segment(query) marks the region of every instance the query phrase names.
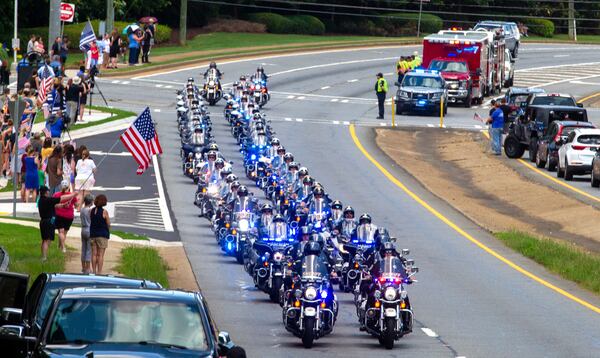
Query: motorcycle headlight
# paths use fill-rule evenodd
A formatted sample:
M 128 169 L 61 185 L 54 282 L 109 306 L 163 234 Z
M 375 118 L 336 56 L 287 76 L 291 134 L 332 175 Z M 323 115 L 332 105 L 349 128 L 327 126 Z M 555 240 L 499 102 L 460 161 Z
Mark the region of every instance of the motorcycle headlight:
M 218 191 L 218 187 L 216 185 L 212 185 L 208 187 L 208 193 L 211 194 L 216 194 Z
M 396 289 L 392 287 L 387 287 L 384 292 L 384 298 L 389 301 L 395 300 L 397 295 Z
M 215 82 L 211 80 L 210 82 L 209 80 L 209 85 L 212 86 L 214 86 Z
M 381 297 L 381 291 L 377 290 L 374 292 L 374 296 L 378 301 Z
M 401 297 L 402 299 L 406 299 L 407 295 L 407 291 L 403 290 L 401 292 Z
M 310 286 L 308 287 L 307 287 L 304 294 L 305 294 L 305 298 L 309 300 L 314 300 L 317 296 L 317 291 L 314 287 Z
M 278 262 L 277 263 L 281 262 L 283 258 L 283 254 L 279 252 L 276 252 L 273 257 L 274 262 Z
M 239 221 L 238 226 L 240 231 L 244 232 L 249 230 L 249 223 L 247 219 L 243 219 Z

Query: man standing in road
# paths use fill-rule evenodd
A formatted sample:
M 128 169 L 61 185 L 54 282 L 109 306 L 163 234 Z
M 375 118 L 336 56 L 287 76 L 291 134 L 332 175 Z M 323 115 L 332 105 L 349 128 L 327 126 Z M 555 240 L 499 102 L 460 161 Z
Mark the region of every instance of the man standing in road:
M 491 124 L 490 130 L 491 144 L 491 148 L 495 155 L 501 155 L 502 144 L 501 143 L 504 126 L 504 113 L 500 107 L 500 103 L 501 102 L 497 101 L 493 104 L 495 109 L 492 113 L 490 117 L 487 121 L 488 124 Z
M 387 82 L 383 77 L 383 73 L 378 73 L 376 77 L 377 77 L 377 81 L 375 85 L 375 89 L 378 101 L 378 105 L 379 113 L 377 119 L 384 119 L 384 105 L 386 97 L 388 90 L 388 86 Z

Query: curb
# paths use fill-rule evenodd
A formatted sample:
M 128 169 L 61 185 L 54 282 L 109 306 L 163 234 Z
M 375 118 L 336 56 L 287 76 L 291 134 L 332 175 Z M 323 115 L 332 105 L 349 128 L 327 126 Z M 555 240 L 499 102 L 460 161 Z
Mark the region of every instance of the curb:
M 375 42 L 368 44 L 359 44 L 355 45 L 347 44 L 338 44 L 322 46 L 307 47 L 288 50 L 287 49 L 277 50 L 270 49 L 265 51 L 249 51 L 245 54 L 238 55 L 230 54 L 220 54 L 201 56 L 194 59 L 187 59 L 177 62 L 136 69 L 130 71 L 118 72 L 110 72 L 103 75 L 102 78 L 112 78 L 125 77 L 131 75 L 140 75 L 151 74 L 152 72 L 169 69 L 176 69 L 186 67 L 190 65 L 206 63 L 210 60 L 226 60 L 254 58 L 257 55 L 263 55 L 265 56 L 283 54 L 295 54 L 320 50 L 358 49 L 361 48 L 373 48 L 387 46 L 392 47 L 401 46 L 420 45 L 422 41 L 407 41 L 398 43 L 390 42 Z

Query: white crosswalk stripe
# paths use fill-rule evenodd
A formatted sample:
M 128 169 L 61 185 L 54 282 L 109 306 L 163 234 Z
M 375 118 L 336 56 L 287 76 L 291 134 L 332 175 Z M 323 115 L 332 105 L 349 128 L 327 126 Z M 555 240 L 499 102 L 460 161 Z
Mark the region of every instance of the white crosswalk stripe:
M 158 198 L 154 198 L 150 199 L 115 202 L 115 218 L 113 221 L 113 225 L 118 226 L 130 227 L 147 229 L 161 231 L 166 231 L 164 223 L 162 219 Z
M 514 86 L 519 87 L 543 87 L 560 83 L 600 77 L 600 62 L 575 65 L 568 65 L 550 66 L 538 68 L 517 70 L 515 74 Z

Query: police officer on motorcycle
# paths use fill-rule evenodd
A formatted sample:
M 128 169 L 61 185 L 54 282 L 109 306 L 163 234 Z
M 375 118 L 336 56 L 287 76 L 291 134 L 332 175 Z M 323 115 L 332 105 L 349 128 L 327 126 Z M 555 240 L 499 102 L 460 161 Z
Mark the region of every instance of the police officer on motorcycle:
M 347 241 L 350 239 L 358 224 L 355 218 L 355 211 L 351 206 L 347 206 L 343 211 L 343 216 L 342 220 L 338 223 L 333 231 L 335 235 L 339 236 L 343 241 Z
M 256 221 L 254 225 L 255 232 L 256 236 L 260 239 L 264 237 L 269 234 L 269 228 L 271 224 L 274 220 L 273 213 L 273 209 L 272 204 L 266 203 L 260 208 L 261 215 Z
M 217 64 L 215 62 L 211 62 L 208 69 L 205 71 L 204 75 L 203 75 L 205 79 L 207 78 L 208 74 L 212 72 L 213 73 L 217 76 L 215 77 L 220 80 L 222 77 L 223 73 L 217 68 Z

